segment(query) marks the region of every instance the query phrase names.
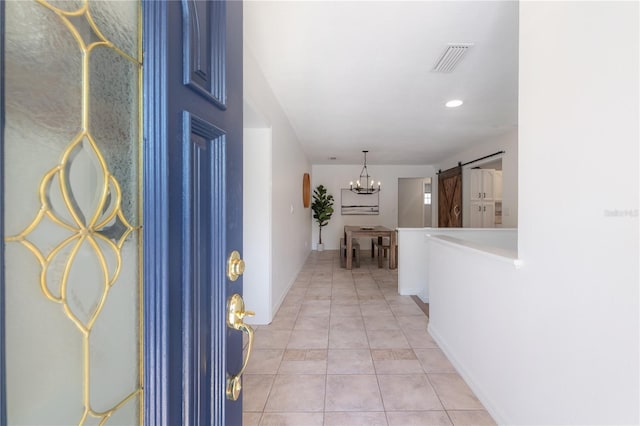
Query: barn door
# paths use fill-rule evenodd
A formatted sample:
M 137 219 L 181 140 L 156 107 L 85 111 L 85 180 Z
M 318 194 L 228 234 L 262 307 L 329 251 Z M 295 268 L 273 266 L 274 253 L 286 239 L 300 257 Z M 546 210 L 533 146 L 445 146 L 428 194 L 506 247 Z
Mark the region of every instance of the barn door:
M 439 173 L 438 178 L 438 227 L 462 227 L 462 167 L 460 166 Z

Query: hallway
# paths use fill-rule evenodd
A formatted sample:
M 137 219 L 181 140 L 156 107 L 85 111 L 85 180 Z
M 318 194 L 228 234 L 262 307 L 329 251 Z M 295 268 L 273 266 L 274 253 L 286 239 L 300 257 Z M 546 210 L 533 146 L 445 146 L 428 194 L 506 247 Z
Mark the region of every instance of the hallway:
M 316 425 L 390 425 L 493 425 L 493 421 L 427 332 L 428 317 L 411 297 L 397 295 L 397 270 L 379 269 L 376 260 L 370 258 L 368 251 L 362 251 L 362 266 L 349 271 L 340 267 L 337 251 L 317 252 L 313 250 L 270 326 L 256 326 L 254 350 L 243 380 L 244 404 L 244 426 L 271 425 L 311 426 Z

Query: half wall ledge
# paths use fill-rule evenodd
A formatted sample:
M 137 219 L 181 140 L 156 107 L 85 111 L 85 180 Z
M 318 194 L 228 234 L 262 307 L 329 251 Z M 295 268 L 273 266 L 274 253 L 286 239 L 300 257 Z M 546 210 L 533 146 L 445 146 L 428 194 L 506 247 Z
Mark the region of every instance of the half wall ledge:
M 472 251 L 499 261 L 513 264 L 516 269 L 522 267 L 523 263 L 522 259 L 519 259 L 517 252 L 497 247 L 486 245 L 479 243 L 456 238 L 446 235 L 435 235 L 427 233 L 424 238 L 428 241 L 428 240 L 466 251 Z

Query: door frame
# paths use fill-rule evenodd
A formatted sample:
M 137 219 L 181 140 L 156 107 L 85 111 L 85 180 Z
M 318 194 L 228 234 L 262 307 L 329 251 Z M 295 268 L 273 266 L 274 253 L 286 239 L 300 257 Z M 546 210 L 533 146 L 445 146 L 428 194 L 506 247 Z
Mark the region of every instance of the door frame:
M 4 98 L 5 93 L 4 84 L 5 78 L 4 59 L 0 63 L 0 373 L 6 371 L 5 348 L 5 275 L 4 260 L 5 256 L 4 243 L 4 206 L 4 140 L 5 118 L 5 105 Z M 0 376 L 0 425 L 7 425 L 6 400 L 6 373 Z M 5 52 L 5 3 L 3 0 L 0 4 L 0 58 L 4 58 Z
M 171 405 L 169 399 L 169 359 L 181 355 L 181 348 L 170 345 L 168 329 L 169 315 L 168 267 L 169 261 L 168 236 L 169 207 L 167 195 L 169 191 L 168 180 L 166 108 L 168 71 L 166 66 L 165 51 L 168 40 L 166 26 L 167 9 L 165 1 L 142 0 L 143 90 L 142 148 L 143 198 L 143 310 L 144 420 L 144 425 L 155 425 L 166 424 L 170 418 L 181 415 L 174 412 L 175 404 Z

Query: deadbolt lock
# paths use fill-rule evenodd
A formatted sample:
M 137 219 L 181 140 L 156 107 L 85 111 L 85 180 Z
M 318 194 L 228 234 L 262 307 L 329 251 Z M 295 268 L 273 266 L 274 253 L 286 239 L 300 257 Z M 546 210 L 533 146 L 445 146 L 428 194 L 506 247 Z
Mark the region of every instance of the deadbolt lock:
M 239 252 L 234 250 L 230 255 L 228 260 L 227 267 L 227 274 L 228 278 L 232 281 L 236 281 L 244 272 L 245 268 L 245 262 L 241 258 Z

